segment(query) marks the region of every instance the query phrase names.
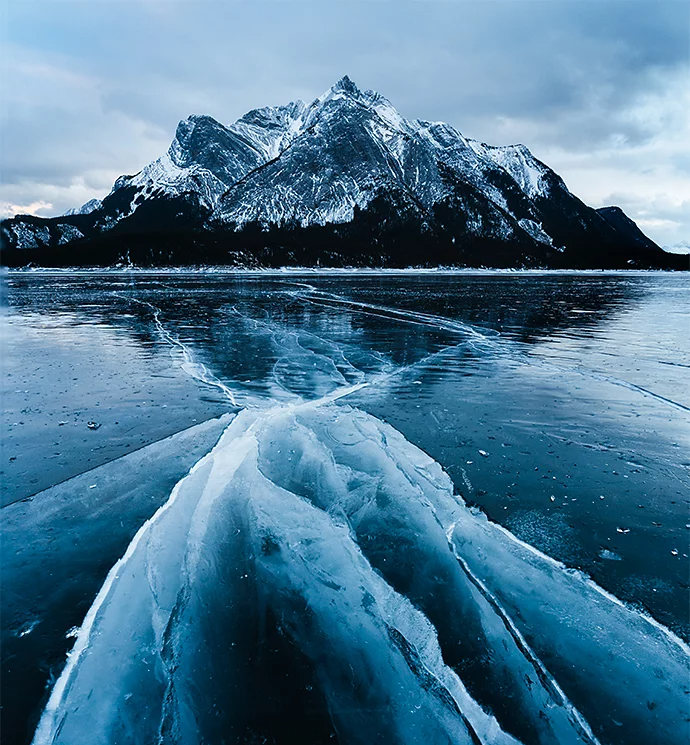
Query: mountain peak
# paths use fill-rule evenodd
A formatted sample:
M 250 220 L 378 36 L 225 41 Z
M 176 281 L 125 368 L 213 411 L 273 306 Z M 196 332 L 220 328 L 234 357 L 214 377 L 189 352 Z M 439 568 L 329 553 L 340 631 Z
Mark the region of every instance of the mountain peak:
M 402 117 L 388 100 L 379 93 L 373 90 L 360 90 L 349 76 L 345 75 L 321 96 L 314 101 L 310 107 L 310 115 L 307 119 L 307 124 L 311 123 L 325 111 L 332 112 L 330 105 L 334 101 L 339 108 L 342 103 L 353 103 L 368 110 L 376 115 L 392 128 L 409 134 L 417 129 L 415 125 Z
M 348 76 L 344 75 L 324 93 L 316 99 L 311 106 L 312 109 L 317 108 L 330 101 L 342 99 L 351 99 L 359 102 L 363 102 L 366 96 Z
M 128 231 L 136 237 L 154 221 L 162 246 L 173 227 L 188 231 L 182 241 L 216 246 L 219 234 L 248 258 L 254 249 L 255 226 L 298 245 L 303 239 L 295 231 L 312 226 L 349 224 L 344 233 L 333 227 L 327 251 L 346 251 L 335 261 L 358 260 L 360 243 L 370 243 L 372 226 L 382 224 L 376 245 L 381 247 L 383 260 L 413 265 L 420 261 L 415 251 L 401 248 L 398 236 L 410 230 L 409 247 L 429 238 L 430 256 L 422 260 L 441 264 L 507 262 L 517 265 L 573 266 L 671 265 L 659 260 L 660 251 L 617 207 L 592 211 L 570 193 L 562 180 L 523 145 L 492 146 L 464 137 L 450 125 L 403 117 L 385 97 L 370 89 L 360 89 L 346 74 L 309 105 L 301 101 L 254 109 L 227 127 L 209 116 L 193 115 L 181 121 L 168 152 L 132 176 L 121 176 L 103 202 L 86 205 L 76 214 L 52 222 L 34 218 L 3 223 L 2 236 L 15 249 L 47 250 L 78 240 L 100 240 L 117 225 L 118 242 Z
M 185 147 L 189 147 L 191 140 L 202 137 L 210 132 L 224 129 L 223 125 L 211 117 L 206 115 L 199 115 L 193 114 L 182 120 L 178 123 L 173 143 L 177 142 L 179 146 Z
M 361 92 L 355 83 L 350 79 L 349 75 L 345 75 L 334 84 L 330 90 L 332 92 L 342 92 L 353 96 L 357 96 L 361 95 Z
M 284 128 L 303 114 L 307 107 L 305 103 L 301 100 L 296 100 L 286 105 L 280 106 L 269 106 L 251 110 L 242 116 L 235 125 L 242 123 L 270 129 Z

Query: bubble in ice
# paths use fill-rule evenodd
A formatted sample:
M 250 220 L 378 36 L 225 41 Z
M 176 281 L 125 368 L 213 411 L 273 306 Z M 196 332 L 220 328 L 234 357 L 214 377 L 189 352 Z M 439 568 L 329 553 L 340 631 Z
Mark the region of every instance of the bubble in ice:
M 602 559 L 612 561 L 621 561 L 623 558 L 616 553 L 607 549 L 602 549 L 599 553 L 599 555 Z

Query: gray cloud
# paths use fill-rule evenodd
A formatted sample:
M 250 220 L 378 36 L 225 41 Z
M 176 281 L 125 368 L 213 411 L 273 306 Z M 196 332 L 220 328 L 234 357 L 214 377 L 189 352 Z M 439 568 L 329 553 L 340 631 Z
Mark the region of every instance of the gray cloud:
M 627 205 L 674 202 L 680 211 L 673 232 L 690 236 L 687 111 L 678 105 L 687 76 L 690 33 L 686 1 L 627 0 L 530 0 L 391 2 L 324 1 L 256 2 L 151 1 L 43 2 L 36 0 L 9 7 L 2 61 L 4 82 L 0 201 L 16 204 L 50 202 L 54 213 L 69 207 L 76 196 L 103 196 L 118 173 L 135 172 L 166 149 L 178 120 L 192 113 L 207 113 L 227 123 L 254 107 L 316 97 L 346 72 L 361 86 L 382 91 L 405 116 L 448 121 L 468 135 L 497 144 L 519 141 L 560 172 L 576 193 L 595 207 L 605 198 L 628 193 Z M 648 234 L 664 243 L 672 232 L 649 219 Z

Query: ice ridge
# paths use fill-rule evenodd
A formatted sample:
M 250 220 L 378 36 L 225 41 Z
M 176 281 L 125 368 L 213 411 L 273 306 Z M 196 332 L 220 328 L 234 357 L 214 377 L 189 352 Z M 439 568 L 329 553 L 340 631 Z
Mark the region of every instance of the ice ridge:
M 258 701 L 233 702 L 231 691 L 254 690 L 257 631 L 278 618 L 280 632 L 303 655 L 311 684 L 321 692 L 328 716 L 342 742 L 559 743 L 597 743 L 593 724 L 600 725 L 602 702 L 629 728 L 660 732 L 672 742 L 682 733 L 682 683 L 688 652 L 638 614 L 592 590 L 586 581 L 532 552 L 464 505 L 442 468 L 390 426 L 342 402 L 359 385 L 337 389 L 320 399 L 240 412 L 215 447 L 175 488 L 168 502 L 140 530 L 121 561 L 111 571 L 85 621 L 67 665 L 53 691 L 34 739 L 35 744 L 78 742 L 88 730 L 90 743 L 116 743 L 124 734 L 153 741 L 203 742 L 246 732 Z M 641 690 L 639 695 L 600 671 L 609 662 L 613 643 L 617 650 L 616 674 Z M 558 681 L 552 667 L 556 658 L 574 670 L 575 680 Z M 639 706 L 642 688 L 655 709 Z M 522 632 L 529 618 L 530 643 Z

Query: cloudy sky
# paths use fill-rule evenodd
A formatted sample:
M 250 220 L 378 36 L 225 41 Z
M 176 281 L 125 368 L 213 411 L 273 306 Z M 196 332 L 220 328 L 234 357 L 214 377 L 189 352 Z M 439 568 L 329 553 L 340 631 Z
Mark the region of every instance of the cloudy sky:
M 49 216 L 108 192 L 117 175 L 136 172 L 167 149 L 179 119 L 193 113 L 206 113 L 227 124 L 252 108 L 301 98 L 310 102 L 346 73 L 361 87 L 379 90 L 407 117 L 448 121 L 466 135 L 494 144 L 523 143 L 564 177 L 571 190 L 594 207 L 617 203 L 655 240 L 665 246 L 690 239 L 690 0 L 245 0 L 6 0 L 1 4 L 0 115 L 0 208 L 5 215 L 20 211 Z

